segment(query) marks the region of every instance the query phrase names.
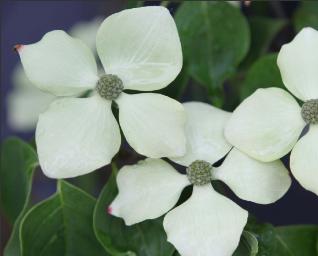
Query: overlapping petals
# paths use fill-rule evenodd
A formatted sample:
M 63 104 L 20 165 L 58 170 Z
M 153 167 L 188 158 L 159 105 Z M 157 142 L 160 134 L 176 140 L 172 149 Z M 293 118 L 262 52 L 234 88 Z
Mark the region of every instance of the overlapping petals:
M 296 144 L 305 125 L 305 121 L 302 119 L 301 110 L 295 99 L 287 92 L 281 89 L 275 88 L 260 89 L 248 98 L 235 110 L 226 127 L 225 134 L 228 141 L 242 151 L 252 157 L 265 162 L 276 160 L 280 158 L 292 150 L 290 165 L 291 170 L 296 179 L 307 189 L 317 194 L 318 180 L 318 176 L 315 166 L 318 150 L 316 146 L 318 135 L 316 124 L 310 124 L 308 133 Z M 287 89 L 295 96 L 303 101 L 313 100 L 318 99 L 318 74 L 316 68 L 318 65 L 318 31 L 311 28 L 303 28 L 290 43 L 284 45 L 279 52 L 277 63 L 280 70 L 283 81 Z
M 142 7 L 123 11 L 110 16 L 103 22 L 98 31 L 96 41 L 97 51 L 107 74 L 117 75 L 123 82 L 124 89 L 145 90 L 156 90 L 166 86 L 175 79 L 182 67 L 182 57 L 181 46 L 174 20 L 167 9 L 162 7 Z M 36 138 L 41 166 L 49 177 L 61 178 L 71 177 L 83 174 L 109 163 L 111 159 L 118 150 L 120 142 L 118 126 L 111 112 L 111 102 L 101 98 L 97 93 L 92 100 L 68 100 L 64 99 L 53 104 L 47 112 L 41 116 L 37 127 Z M 92 53 L 80 40 L 72 38 L 63 31 L 54 31 L 47 33 L 38 43 L 16 47 L 27 75 L 31 81 L 41 89 L 59 96 L 75 96 L 94 88 L 98 80 L 96 63 Z M 185 117 L 183 107 L 180 103 L 165 96 L 149 93 L 136 95 L 129 95 L 123 92 L 116 101 L 119 106 L 119 117 L 121 126 L 129 144 L 139 153 L 149 157 L 177 157 L 185 154 L 185 142 L 184 129 Z
M 200 159 L 213 163 L 219 160 L 229 152 L 232 146 L 226 141 L 223 134 L 224 132 L 224 126 L 231 114 L 227 112 L 204 103 L 196 102 L 183 103 L 187 115 L 186 134 L 187 138 L 186 149 L 186 153 L 184 156 L 176 158 L 170 158 L 175 162 L 188 167 L 193 161 Z
M 19 131 L 32 131 L 36 126 L 39 114 L 46 110 L 51 102 L 56 98 L 51 94 L 43 92 L 33 85 L 26 75 L 21 65 L 20 64 L 16 66 L 13 75 L 13 89 L 10 93 L 8 99 L 8 122 L 13 129 Z M 69 34 L 73 37 L 81 39 L 93 52 L 96 51 L 95 42 L 96 32 L 102 21 L 101 17 L 98 17 L 88 22 L 78 22 L 69 30 Z
M 170 241 L 177 249 L 181 255 L 189 256 L 196 255 L 210 255 L 227 256 L 232 254 L 238 245 L 240 237 L 247 220 L 247 212 L 233 202 L 216 192 L 210 184 L 200 186 L 194 185 L 191 197 L 179 206 L 167 213 L 164 219 L 164 228 Z M 189 184 L 185 175 L 178 174 L 170 165 L 161 160 L 148 159 L 141 164 L 125 167 L 119 171 L 117 181 L 119 189 L 119 193 L 110 207 L 110 213 L 123 218 L 128 225 L 161 216 L 175 205 L 183 188 Z M 224 163 L 218 168 L 212 168 L 212 179 L 222 180 L 242 199 L 265 204 L 274 202 L 283 196 L 289 188 L 291 181 L 287 170 L 280 161 L 264 163 L 251 158 L 234 148 L 225 159 Z M 187 116 L 186 129 L 186 135 L 188 139 L 187 152 L 184 158 L 170 158 L 174 161 L 179 162 L 187 167 L 191 161 L 204 160 L 212 164 L 224 156 L 231 148 L 224 138 L 222 131 L 224 125 L 230 114 L 203 103 L 192 102 L 184 104 Z M 209 154 L 213 161 L 209 161 Z M 203 147 L 203 151 L 198 148 Z

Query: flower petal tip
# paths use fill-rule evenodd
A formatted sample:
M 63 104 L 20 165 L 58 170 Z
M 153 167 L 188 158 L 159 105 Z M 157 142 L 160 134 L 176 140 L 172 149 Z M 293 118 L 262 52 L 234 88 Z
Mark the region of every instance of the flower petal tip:
M 15 46 L 14 44 L 13 50 L 18 53 L 20 53 L 20 52 L 24 46 L 25 45 L 20 44 L 16 44 Z
M 108 206 L 110 207 L 107 207 L 107 213 L 111 215 L 112 215 L 112 211 L 113 211 L 112 207 Z

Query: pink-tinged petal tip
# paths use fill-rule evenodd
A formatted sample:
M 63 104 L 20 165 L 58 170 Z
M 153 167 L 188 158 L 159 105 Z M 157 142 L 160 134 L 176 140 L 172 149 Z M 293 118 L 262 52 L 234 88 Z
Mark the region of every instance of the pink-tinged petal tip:
M 112 214 L 112 208 L 109 206 L 107 209 L 107 213 L 110 214 Z
M 13 50 L 19 53 L 23 47 L 23 45 L 21 44 L 16 44 L 13 49 L 15 49 Z

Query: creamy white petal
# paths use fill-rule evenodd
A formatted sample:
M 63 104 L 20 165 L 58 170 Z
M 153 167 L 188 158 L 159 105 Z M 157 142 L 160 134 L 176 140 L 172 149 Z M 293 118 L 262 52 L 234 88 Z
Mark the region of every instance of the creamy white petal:
M 69 31 L 69 34 L 73 37 L 77 38 L 81 40 L 90 48 L 92 52 L 96 52 L 96 35 L 98 30 L 100 26 L 103 21 L 103 17 L 95 17 L 95 18 L 89 21 L 84 21 L 76 23 Z
M 48 177 L 55 178 L 66 178 L 73 177 L 91 172 L 111 162 L 112 157 L 118 152 L 121 140 L 119 127 L 111 111 L 111 102 L 103 99 L 97 95 L 90 98 L 66 98 L 57 100 L 53 102 L 45 113 L 40 115 L 38 124 L 36 130 L 36 138 L 37 150 L 41 167 L 43 171 Z
M 102 63 L 107 73 L 116 74 L 123 80 L 125 89 L 131 89 L 144 91 L 148 91 L 160 89 L 166 86 L 174 80 L 182 68 L 182 53 L 180 41 L 175 23 L 167 8 L 156 6 L 128 9 L 112 15 L 105 19 L 100 28 L 97 34 L 97 51 L 100 57 Z
M 26 74 L 31 82 L 42 90 L 58 96 L 65 96 L 76 95 L 94 87 L 98 79 L 97 74 L 97 66 L 93 55 L 89 48 L 83 43 L 79 39 L 75 39 L 71 37 L 63 31 L 59 30 L 55 30 L 44 35 L 44 37 L 37 43 L 26 45 L 20 45 L 16 47 L 21 59 Z
M 129 144 L 140 154 L 153 158 L 180 156 L 185 153 L 185 144 L 186 144 L 184 131 L 185 121 L 185 112 L 182 104 L 166 96 L 153 93 L 145 93 L 130 95 L 122 93 L 116 101 L 119 105 L 119 118 L 121 127 L 126 138 Z
M 222 158 L 231 149 L 231 145 L 224 139 L 224 130 L 225 124 L 228 120 L 231 114 L 230 113 L 214 107 L 206 103 L 194 102 L 183 103 L 187 116 L 186 127 L 185 131 L 187 140 L 186 149 L 186 153 L 184 156 L 170 159 L 177 163 L 188 167 L 194 160 L 204 160 L 213 164 L 214 163 Z
M 233 113 L 225 128 L 225 136 L 229 142 L 243 152 L 258 160 L 267 162 L 279 159 L 290 151 L 295 144 L 305 124 L 301 116 L 301 110 L 295 99 L 287 92 L 278 88 L 268 88 L 266 89 L 259 89 L 241 103 Z
M 18 90 L 13 92 L 8 95 L 8 122 L 10 127 L 18 131 L 30 131 L 35 129 L 39 114 L 43 112 L 48 108 L 50 104 L 56 97 L 50 94 L 45 93 L 37 89 L 28 91 L 26 90 Z
M 240 238 L 247 221 L 248 213 L 230 200 L 214 191 L 211 185 L 194 186 L 193 193 L 189 200 L 174 209 L 167 214 L 164 220 L 164 228 L 167 234 L 169 242 L 173 244 L 182 256 L 209 256 L 213 255 L 222 256 L 231 256 L 238 245 Z
M 291 42 L 282 46 L 278 56 L 277 63 L 279 67 L 283 81 L 288 90 L 298 98 L 304 101 L 311 99 L 318 99 L 318 74 L 317 70 L 318 64 L 318 31 L 312 28 L 308 27 L 301 30 Z
M 149 219 L 153 219 L 162 215 L 172 208 L 177 202 L 183 189 L 190 184 L 186 176 L 179 173 L 169 164 L 160 159 L 147 159 L 144 161 L 140 161 L 137 165 L 125 166 L 119 171 L 117 178 L 117 182 L 119 193 L 108 209 L 108 213 L 124 219 L 126 225 L 131 225 Z
M 9 94 L 7 100 L 8 110 L 7 114 L 8 118 L 8 122 L 11 128 L 17 131 L 30 131 L 35 129 L 39 114 L 47 109 L 49 105 L 55 98 L 53 95 L 45 93 L 34 87 L 31 83 L 27 78 L 23 70 L 22 66 L 18 65 L 13 74 L 13 82 L 14 88 Z
M 265 163 L 251 158 L 237 149 L 233 148 L 220 167 L 213 169 L 212 175 L 213 179 L 221 180 L 229 186 L 237 196 L 245 200 L 246 200 L 261 204 L 267 204 L 275 202 L 285 194 L 291 185 L 291 180 L 288 171 L 280 160 Z
M 304 188 L 318 195 L 318 125 L 311 125 L 307 134 L 299 140 L 292 151 L 290 159 L 290 166 L 292 173 L 294 176 Z

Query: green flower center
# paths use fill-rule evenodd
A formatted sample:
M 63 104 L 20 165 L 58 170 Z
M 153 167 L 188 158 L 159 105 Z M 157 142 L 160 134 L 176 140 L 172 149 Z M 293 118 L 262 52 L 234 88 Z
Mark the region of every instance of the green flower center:
M 317 124 L 318 122 L 318 99 L 314 99 L 306 101 L 302 106 L 301 113 L 301 114 L 304 121 L 309 124 Z
M 190 182 L 194 185 L 201 186 L 207 184 L 211 182 L 211 172 L 213 168 L 211 164 L 205 161 L 201 160 L 197 160 L 193 162 L 192 162 L 188 168 L 186 170 L 187 176 Z
M 117 76 L 115 75 L 110 74 L 106 74 L 106 75 L 101 76 L 97 83 L 96 88 L 96 90 L 101 97 L 106 99 L 109 100 L 113 100 L 117 99 L 120 94 L 123 90 L 124 88 L 122 80 Z

